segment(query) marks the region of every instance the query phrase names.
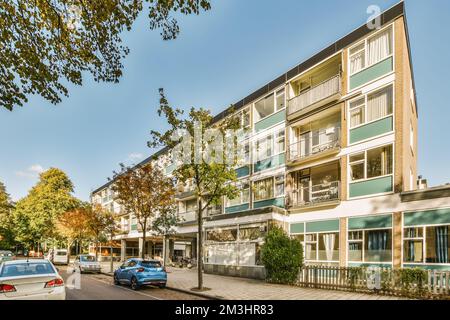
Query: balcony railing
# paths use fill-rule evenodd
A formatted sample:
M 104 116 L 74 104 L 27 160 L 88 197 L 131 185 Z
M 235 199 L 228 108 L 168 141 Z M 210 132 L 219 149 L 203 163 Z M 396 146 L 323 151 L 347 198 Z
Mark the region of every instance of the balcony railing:
M 309 106 L 319 102 L 328 98 L 336 94 L 340 93 L 341 87 L 341 79 L 340 75 L 337 75 L 313 87 L 290 100 L 288 104 L 289 105 L 288 112 L 289 115 L 301 110 Z
M 311 156 L 336 148 L 340 146 L 340 126 L 338 125 L 328 129 L 319 130 L 308 137 L 301 137 L 298 141 L 294 143 L 289 146 L 289 161 L 297 160 Z
M 340 199 L 340 184 L 339 180 L 334 182 L 326 183 L 327 184 L 313 185 L 311 184 L 307 187 L 303 187 L 298 190 L 294 191 L 290 193 L 290 206 L 304 206 L 316 204 L 323 203 Z
M 180 222 L 183 223 L 188 222 L 192 222 L 197 220 L 197 211 L 189 211 L 187 212 L 180 212 L 179 214 Z

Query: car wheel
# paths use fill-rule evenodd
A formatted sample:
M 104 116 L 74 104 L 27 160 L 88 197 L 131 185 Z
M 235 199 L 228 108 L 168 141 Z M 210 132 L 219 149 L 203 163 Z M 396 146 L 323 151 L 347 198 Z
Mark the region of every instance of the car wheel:
M 81 275 L 83 272 L 81 267 L 79 267 L 79 271 Z
M 165 289 L 166 288 L 166 284 L 162 284 L 158 286 L 160 287 L 158 288 L 162 289 Z
M 134 290 L 138 290 L 139 288 L 139 286 L 136 278 L 134 276 L 131 280 L 131 289 Z
M 120 283 L 118 279 L 116 273 L 114 276 L 114 283 L 115 285 L 119 285 Z

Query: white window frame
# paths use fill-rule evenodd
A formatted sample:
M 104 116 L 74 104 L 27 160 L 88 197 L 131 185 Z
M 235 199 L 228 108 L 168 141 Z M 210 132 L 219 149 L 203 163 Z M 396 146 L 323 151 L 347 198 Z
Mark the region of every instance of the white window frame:
M 310 232 L 305 232 L 303 233 L 304 237 L 304 245 L 305 257 L 305 261 L 311 263 L 339 263 L 339 261 L 341 254 L 340 250 L 341 248 L 340 230 L 336 230 L 338 231 L 332 231 Z M 337 260 L 319 260 L 319 236 L 325 234 L 337 234 L 337 239 L 339 244 L 338 251 L 339 259 Z M 314 260 L 306 259 L 306 244 L 310 244 L 315 242 L 316 246 L 316 256 Z M 307 235 L 315 235 L 316 240 L 314 241 L 307 241 L 306 239 Z
M 391 144 L 387 144 L 368 149 L 356 152 L 348 155 L 347 164 L 348 162 L 348 178 L 349 184 L 351 184 L 364 181 L 368 181 L 381 178 L 384 177 L 390 176 L 394 177 L 395 165 L 395 151 L 394 149 L 395 147 L 393 143 L 389 143 Z M 368 178 L 367 177 L 367 152 L 373 150 L 382 148 L 388 146 L 392 146 L 392 173 L 384 175 Z M 351 178 L 351 169 L 352 165 L 359 164 L 364 161 L 364 177 L 363 179 L 353 180 Z M 364 154 L 364 158 L 363 160 L 359 160 L 352 162 L 350 160 L 351 157 L 360 154 Z
M 370 124 L 390 117 L 394 117 L 395 111 L 395 82 L 392 82 L 385 85 L 379 87 L 355 98 L 348 101 L 347 105 L 347 109 L 348 129 L 349 132 L 360 127 L 365 126 Z M 391 114 L 372 120 L 368 121 L 368 114 L 367 110 L 368 102 L 368 97 L 373 94 L 388 88 L 388 87 L 392 87 L 392 110 Z M 363 106 L 364 112 L 364 122 L 351 128 L 351 110 L 352 112 L 351 104 L 359 100 L 363 99 L 364 97 L 364 102 Z
M 394 57 L 395 49 L 395 43 L 394 34 L 395 36 L 394 28 L 394 24 L 391 24 L 367 37 L 363 40 L 350 47 L 348 50 L 348 57 L 347 61 L 348 65 L 348 70 L 349 78 L 354 75 L 360 73 L 376 64 L 389 58 Z M 382 60 L 380 60 L 371 64 L 368 63 L 369 52 L 368 43 L 371 39 L 376 37 L 380 34 L 388 30 L 390 28 L 391 30 L 391 54 L 387 56 Z M 364 50 L 364 55 L 365 63 L 364 67 L 357 71 L 351 74 L 351 57 L 359 53 Z M 351 55 L 350 51 L 362 44 L 364 44 L 364 48 Z
M 266 94 L 261 98 L 255 101 L 252 105 L 254 117 L 253 116 L 254 120 L 253 121 L 255 124 L 260 122 L 281 111 L 286 109 L 287 100 L 286 97 L 286 90 L 285 86 L 278 88 L 267 94 Z M 256 115 L 258 112 L 256 108 L 256 104 L 262 100 L 263 100 L 270 96 L 271 94 L 273 98 L 274 107 L 274 111 L 270 114 L 264 117 L 260 118 L 256 121 Z M 284 107 L 278 110 L 277 109 L 277 102 L 276 104 L 277 93 L 282 90 L 284 90 Z
M 239 188 L 239 198 L 240 202 L 237 204 L 230 205 L 230 202 L 231 200 L 225 197 L 225 208 L 228 208 L 245 204 L 249 204 L 251 199 L 251 193 L 250 191 L 251 187 L 251 183 L 249 180 L 245 179 L 243 180 L 242 180 L 237 183 Z M 248 197 L 248 201 L 243 201 L 243 194 L 245 189 L 241 187 L 244 185 L 247 184 L 248 186 L 248 193 L 249 193 Z
M 438 224 L 428 225 L 430 224 L 415 226 L 403 226 L 402 231 L 402 265 L 408 266 L 409 265 L 417 265 L 444 266 L 450 266 L 450 263 L 427 263 L 426 261 L 427 255 L 426 257 L 427 249 L 427 240 L 426 242 L 427 236 L 427 228 L 432 227 L 450 226 L 450 224 L 446 223 L 448 224 Z M 404 237 L 404 232 L 406 231 L 404 230 L 409 228 L 423 228 L 423 235 L 422 239 L 423 243 L 423 261 L 421 262 L 405 262 L 404 259 L 403 253 L 405 240 L 418 240 L 421 238 L 408 238 Z
M 347 236 L 346 234 L 347 242 L 347 247 L 346 245 L 347 253 L 347 261 L 349 264 L 356 263 L 378 264 L 382 265 L 383 264 L 392 264 L 393 262 L 394 248 L 394 232 L 392 227 L 384 228 L 373 228 L 359 229 L 355 229 L 349 230 L 348 225 L 348 218 L 347 221 Z M 391 230 L 391 261 L 385 261 L 387 262 L 381 261 L 378 262 L 374 261 L 366 261 L 365 258 L 365 231 L 375 231 L 377 230 Z M 349 255 L 349 246 L 350 242 L 362 242 L 362 256 L 361 254 L 362 260 L 360 261 L 351 261 L 348 259 Z M 362 232 L 362 240 L 350 240 L 349 237 L 349 233 L 351 232 Z

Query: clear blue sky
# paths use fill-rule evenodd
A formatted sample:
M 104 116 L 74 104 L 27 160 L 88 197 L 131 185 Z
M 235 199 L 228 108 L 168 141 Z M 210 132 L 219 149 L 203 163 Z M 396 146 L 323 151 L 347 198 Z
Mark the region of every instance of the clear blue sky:
M 219 112 L 364 23 L 367 17 L 366 8 L 373 3 L 385 10 L 398 1 L 350 0 L 283 1 L 263 0 L 213 0 L 213 9 L 204 15 L 180 18 L 182 33 L 176 41 L 162 42 L 158 32 L 148 30 L 145 17 L 141 16 L 130 33 L 123 38 L 132 51 L 125 61 L 124 76 L 119 84 L 96 83 L 87 77 L 82 87 L 69 86 L 71 96 L 56 107 L 37 97 L 32 98 L 28 104 L 11 112 L 0 110 L 0 177 L 15 200 L 23 197 L 37 180 L 36 174 L 47 167 L 59 167 L 67 173 L 74 183 L 78 197 L 88 201 L 91 190 L 106 182 L 120 162 L 130 163 L 139 161 L 153 152 L 145 146 L 151 129 L 164 129 L 164 123 L 157 118 L 158 88 L 164 87 L 172 104 L 184 108 L 193 106 L 210 108 L 214 114 Z M 449 28 L 446 24 L 450 19 L 450 0 L 406 0 L 407 14 L 410 32 L 419 108 L 419 172 L 433 185 L 450 182 L 450 133 L 449 129 L 450 107 L 447 96 L 450 87 Z

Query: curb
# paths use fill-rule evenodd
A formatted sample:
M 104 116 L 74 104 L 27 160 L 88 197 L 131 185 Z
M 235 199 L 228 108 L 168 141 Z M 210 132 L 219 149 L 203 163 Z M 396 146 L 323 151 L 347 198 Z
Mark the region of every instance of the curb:
M 171 287 L 166 286 L 166 289 L 179 292 L 184 293 L 191 295 L 197 296 L 203 298 L 205 298 L 209 300 L 226 300 L 224 299 L 219 297 L 213 296 L 206 294 L 197 292 L 190 290 Z
M 166 286 L 166 289 L 179 292 L 188 294 L 211 300 L 226 300 L 224 299 L 219 297 L 213 296 L 206 294 L 193 291 L 179 288 Z M 108 276 L 113 276 L 113 274 L 105 272 L 101 272 L 99 273 Z

